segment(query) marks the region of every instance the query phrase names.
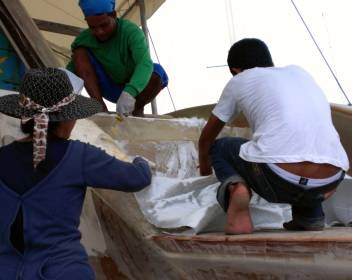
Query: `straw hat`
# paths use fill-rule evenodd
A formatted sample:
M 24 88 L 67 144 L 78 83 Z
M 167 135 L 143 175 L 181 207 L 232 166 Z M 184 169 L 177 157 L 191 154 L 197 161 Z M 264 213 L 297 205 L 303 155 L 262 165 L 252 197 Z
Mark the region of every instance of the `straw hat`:
M 0 97 L 0 112 L 15 118 L 30 118 L 39 113 L 45 112 L 46 108 L 50 108 L 54 106 L 62 100 L 74 94 L 73 88 L 67 75 L 65 72 L 56 68 L 45 68 L 43 69 L 30 69 L 25 75 L 19 89 L 19 94 L 12 94 Z M 103 111 L 102 105 L 94 99 L 75 94 L 71 101 L 67 104 L 60 106 L 57 110 L 53 111 L 47 110 L 47 113 L 50 121 L 64 121 L 85 118 L 97 113 Z M 24 106 L 24 99 L 28 98 L 36 104 L 38 108 L 31 108 Z

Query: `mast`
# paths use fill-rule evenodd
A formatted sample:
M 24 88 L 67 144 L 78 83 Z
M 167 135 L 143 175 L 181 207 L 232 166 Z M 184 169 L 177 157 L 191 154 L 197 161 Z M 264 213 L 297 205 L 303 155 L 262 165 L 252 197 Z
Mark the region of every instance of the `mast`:
M 19 0 L 0 0 L 0 26 L 15 50 L 27 68 L 50 67 L 58 67 L 60 65 L 44 38 L 24 7 Z

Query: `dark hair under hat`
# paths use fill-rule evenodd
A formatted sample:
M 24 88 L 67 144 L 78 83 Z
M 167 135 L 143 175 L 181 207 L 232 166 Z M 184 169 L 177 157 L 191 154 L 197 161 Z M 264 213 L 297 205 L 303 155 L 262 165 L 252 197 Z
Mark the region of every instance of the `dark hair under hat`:
M 26 97 L 41 106 L 48 108 L 56 104 L 61 100 L 70 95 L 73 94 L 73 89 L 67 74 L 63 71 L 56 68 L 45 68 L 41 69 L 30 69 L 24 76 L 19 89 L 19 94 L 13 94 L 0 97 L 0 112 L 15 118 L 30 118 L 37 114 L 38 110 L 25 108 L 20 105 L 20 100 Z M 58 111 L 48 113 L 49 119 L 51 121 L 61 121 L 79 119 L 88 117 L 96 113 L 104 111 L 101 105 L 97 100 L 78 95 L 76 95 L 73 101 L 66 105 L 61 107 Z
M 227 61 L 229 68 L 239 68 L 243 70 L 252 68 L 257 67 L 269 67 L 274 66 L 271 55 L 267 46 L 264 42 L 258 39 L 254 38 L 247 38 L 239 41 L 233 44 L 229 51 Z

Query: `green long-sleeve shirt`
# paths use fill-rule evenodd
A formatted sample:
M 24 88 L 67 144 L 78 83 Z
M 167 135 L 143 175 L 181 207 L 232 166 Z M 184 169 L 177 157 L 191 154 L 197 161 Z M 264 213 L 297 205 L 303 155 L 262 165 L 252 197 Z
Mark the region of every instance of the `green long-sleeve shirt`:
M 98 41 L 89 29 L 86 29 L 77 36 L 72 44 L 71 49 L 73 50 L 79 47 L 84 47 L 90 49 L 99 62 L 101 63 L 107 75 L 118 84 L 126 85 L 124 90 L 135 97 L 145 88 L 149 81 L 153 70 L 153 63 L 150 57 L 149 51 L 143 31 L 135 24 L 127 20 L 121 19 L 117 19 L 117 28 L 112 37 L 108 41 L 102 42 Z M 70 71 L 75 72 L 73 60 L 71 60 L 67 66 Z

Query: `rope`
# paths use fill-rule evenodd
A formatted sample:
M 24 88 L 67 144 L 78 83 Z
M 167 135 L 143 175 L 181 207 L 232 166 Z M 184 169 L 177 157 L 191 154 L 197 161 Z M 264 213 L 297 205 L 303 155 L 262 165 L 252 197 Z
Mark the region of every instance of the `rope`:
M 69 60 L 70 58 L 71 60 L 71 56 L 66 55 L 66 54 L 58 50 L 53 47 L 51 47 L 52 51 L 60 55 Z
M 206 68 L 215 68 L 224 67 L 228 67 L 228 65 L 213 65 L 211 66 L 206 66 Z
M 155 47 L 154 42 L 153 40 L 149 29 L 147 29 L 148 33 L 148 35 L 152 44 L 154 52 L 156 56 L 157 61 L 160 65 L 160 61 Z M 176 111 L 176 107 L 173 100 L 168 84 L 166 87 L 167 90 L 172 103 L 172 105 L 174 109 L 174 111 Z
M 352 105 L 348 97 L 342 87 L 334 72 L 330 66 L 322 51 L 316 41 L 313 35 L 305 21 L 302 16 L 299 10 L 296 5 L 295 6 L 294 0 L 291 0 L 291 2 L 299 16 L 301 20 L 309 34 L 314 43 L 328 68 L 330 72 L 333 76 L 335 80 L 341 91 L 345 97 L 347 101 L 349 106 L 351 106 Z

